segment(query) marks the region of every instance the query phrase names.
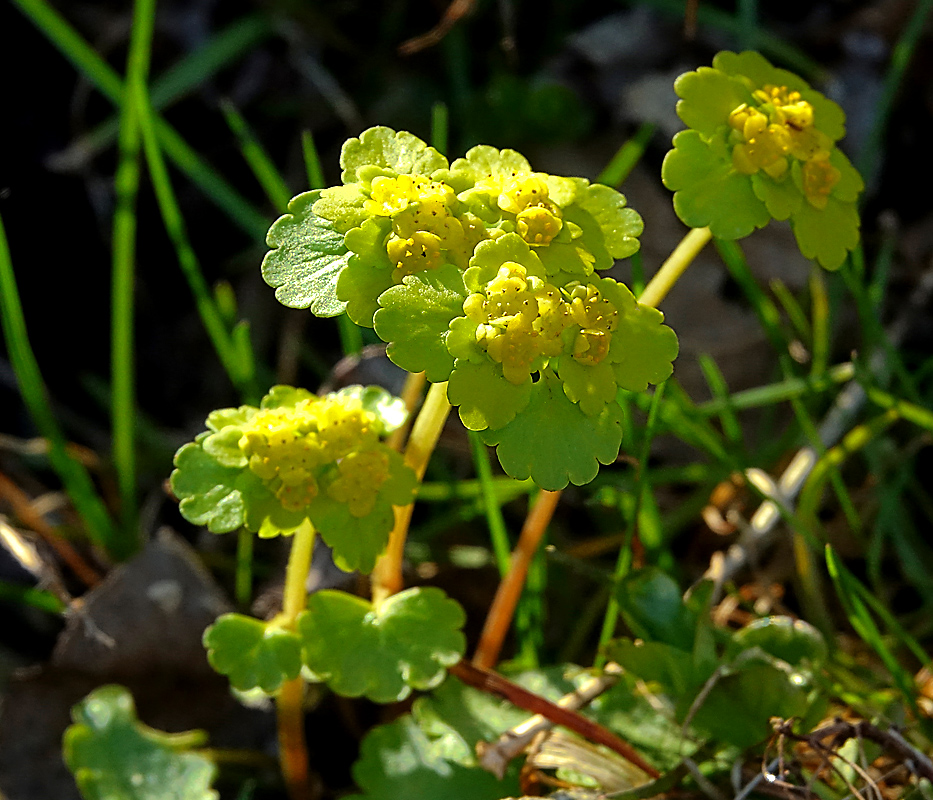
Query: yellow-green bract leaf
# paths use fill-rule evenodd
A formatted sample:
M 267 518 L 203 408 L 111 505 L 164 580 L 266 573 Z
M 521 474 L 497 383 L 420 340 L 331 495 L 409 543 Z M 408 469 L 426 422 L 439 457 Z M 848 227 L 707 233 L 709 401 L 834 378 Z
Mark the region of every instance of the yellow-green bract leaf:
M 374 166 L 387 169 L 400 174 L 411 174 L 430 175 L 437 170 L 444 169 L 448 166 L 447 159 L 436 150 L 411 133 L 403 131 L 397 133 L 388 127 L 379 126 L 367 129 L 357 138 L 351 138 L 344 143 L 341 154 L 340 163 L 343 169 L 342 182 L 348 184 L 361 179 L 358 172 L 361 168 Z
M 297 677 L 300 671 L 301 663 L 300 653 L 301 647 L 300 639 L 295 633 L 281 629 L 254 618 L 232 613 L 223 615 L 212 625 L 205 630 L 203 638 L 209 662 L 215 671 L 228 677 L 232 686 L 239 691 L 248 691 L 257 687 L 270 694 L 276 691 L 284 681 Z
M 504 378 L 498 365 L 485 358 L 481 362 L 475 363 L 462 359 L 457 359 L 454 369 L 449 378 L 448 399 L 451 404 L 459 407 L 459 414 L 464 426 L 470 430 L 479 431 L 490 427 L 501 428 L 510 422 L 528 403 L 532 393 L 533 385 L 530 376 L 526 382 L 516 385 Z
M 276 289 L 275 296 L 282 304 L 292 308 L 307 308 L 320 317 L 336 316 L 345 310 L 346 304 L 337 299 L 336 286 L 340 273 L 347 265 L 349 253 L 344 243 L 344 236 L 334 228 L 333 223 L 313 213 L 311 206 L 321 193 L 315 190 L 298 196 L 289 201 L 288 212 L 273 223 L 267 236 L 267 245 L 271 248 L 262 261 L 262 274 L 266 283 Z
M 741 104 L 751 101 L 751 91 L 747 82 L 731 77 L 717 69 L 701 66 L 698 70 L 682 74 L 675 80 L 674 87 L 675 91 L 680 98 L 676 108 L 677 113 L 687 126 L 703 133 L 708 136 L 712 135 L 723 125 L 727 123 L 730 114 Z
M 367 386 L 357 385 L 347 386 L 327 395 L 329 397 L 350 397 L 358 399 L 363 409 L 375 415 L 380 426 L 379 435 L 383 436 L 389 434 L 403 425 L 409 416 L 404 400 L 391 394 L 380 386 L 371 385 Z
M 500 781 L 487 771 L 480 768 L 463 766 L 445 752 L 446 739 L 431 739 L 422 731 L 409 714 L 391 723 L 374 727 L 362 741 L 360 758 L 353 767 L 353 778 L 363 793 L 350 796 L 344 800 L 431 800 L 445 798 L 460 800 L 489 800 L 519 794 L 518 782 L 513 774 Z
M 662 180 L 667 188 L 674 191 L 674 207 L 678 216 L 686 225 L 696 228 L 709 227 L 715 237 L 726 239 L 738 239 L 767 224 L 771 217 L 765 204 L 755 196 L 749 177 L 734 170 L 731 156 L 724 139 L 718 138 L 707 141 L 695 129 L 677 133 L 673 140 L 674 149 L 668 152 L 662 165 Z
M 464 287 L 462 273 L 452 265 L 445 265 L 437 270 L 428 271 L 405 277 L 403 283 L 386 290 L 379 298 L 380 307 L 374 318 L 376 333 L 388 343 L 387 354 L 395 364 L 413 373 L 424 371 L 429 381 L 438 382 L 446 381 L 453 366 L 453 358 L 446 348 L 445 339 L 450 322 L 463 314 L 463 303 L 467 293 Z
M 859 240 L 860 220 L 857 208 L 854 203 L 845 203 L 829 196 L 825 209 L 816 209 L 805 201 L 791 217 L 791 225 L 800 250 L 805 257 L 815 259 L 827 270 L 836 270 L 843 264 L 849 252 L 857 246 Z
M 643 231 L 644 225 L 641 217 L 634 209 L 627 207 L 627 200 L 621 193 L 610 187 L 600 184 L 591 184 L 582 192 L 578 193 L 576 202 L 596 220 L 603 234 L 606 247 L 612 257 L 617 259 L 629 257 L 639 250 L 640 245 L 638 238 Z
M 300 615 L 297 624 L 303 643 L 302 657 L 309 670 L 340 695 L 351 697 L 365 696 L 376 702 L 387 703 L 404 699 L 415 689 L 429 689 L 444 680 L 445 668 L 459 662 L 467 644 L 461 630 L 465 620 L 464 610 L 437 587 L 408 589 L 387 599 L 377 609 L 364 599 L 338 591 L 324 590 L 311 595 L 305 612 Z
M 203 450 L 202 443 L 206 435 L 202 434 L 196 442 L 185 444 L 175 455 L 174 462 L 176 469 L 171 473 L 170 484 L 173 492 L 180 501 L 179 511 L 186 519 L 196 525 L 206 526 L 211 532 L 218 533 L 234 531 L 245 523 L 246 508 L 242 493 L 237 487 L 237 480 L 242 472 L 242 468 L 224 466 Z
M 450 184 L 458 193 L 470 188 L 478 181 L 484 178 L 515 173 L 523 174 L 532 172 L 529 162 L 518 152 L 508 149 L 500 150 L 488 145 L 479 145 L 470 149 L 463 158 L 456 159 L 450 167 L 450 171 L 439 174 L 436 178 Z
M 676 334 L 671 328 L 663 324 L 664 315 L 656 309 L 639 304 L 634 309 L 620 316 L 618 327 L 614 332 L 609 354 L 618 386 L 629 391 L 645 391 L 649 383 L 656 385 L 670 377 L 673 371 L 672 363 L 678 354 L 679 346 Z M 606 292 L 606 296 L 613 300 L 611 292 Z M 627 288 L 620 285 L 627 292 Z
M 522 479 L 532 478 L 536 484 L 547 490 L 562 490 L 570 482 L 581 486 L 596 477 L 600 464 L 610 464 L 617 458 L 622 439 L 622 410 L 616 403 L 608 404 L 598 416 L 589 417 L 575 404 L 567 398 L 557 377 L 545 370 L 534 385 L 529 403 L 511 422 L 501 429 L 483 431 L 481 435 L 486 444 L 497 445 L 497 455 L 504 470 L 513 478 Z
M 123 686 L 110 685 L 98 688 L 72 709 L 73 724 L 64 732 L 63 755 L 85 800 L 216 800 L 219 794 L 210 788 L 216 774 L 216 766 L 209 759 L 188 750 L 194 746 L 204 746 L 206 735 L 199 731 L 176 734 L 168 734 L 149 727 L 137 720 L 133 698 Z
M 378 557 L 385 549 L 394 521 L 393 505 L 403 506 L 412 502 L 417 482 L 415 474 L 398 453 L 383 446 L 382 451 L 388 460 L 389 476 L 375 492 L 375 499 L 371 511 L 363 517 L 357 517 L 352 514 L 347 503 L 337 501 L 323 492 L 315 498 L 308 509 L 308 516 L 326 543 L 332 548 L 334 560 L 337 566 L 345 571 L 371 572 Z

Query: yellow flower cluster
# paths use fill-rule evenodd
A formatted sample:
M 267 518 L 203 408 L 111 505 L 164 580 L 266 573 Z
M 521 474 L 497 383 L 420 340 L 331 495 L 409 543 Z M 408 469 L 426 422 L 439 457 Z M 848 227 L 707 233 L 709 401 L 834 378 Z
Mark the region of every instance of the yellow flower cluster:
M 812 105 L 801 97 L 800 93 L 781 86 L 767 85 L 753 93 L 757 106 L 743 103 L 731 112 L 729 122 L 735 142 L 732 152 L 733 166 L 742 174 L 752 175 L 761 170 L 772 178 L 780 179 L 787 173 L 793 158 L 801 163 L 802 183 L 805 196 L 810 204 L 819 209 L 825 208 L 830 193 L 842 175 L 829 161 L 833 143 L 829 137 L 814 126 L 814 114 Z
M 612 333 L 618 324 L 618 310 L 591 285 L 578 285 L 573 288 L 567 301 L 558 288 L 534 276 L 528 276 L 525 267 L 515 262 L 505 262 L 481 293 L 471 294 L 464 303 L 464 312 L 469 319 L 477 324 L 476 339 L 494 361 L 502 364 L 504 378 L 516 385 L 524 384 L 531 372 L 539 368 L 542 359 L 560 356 L 568 349 L 562 335 L 574 325 L 580 326 L 569 351 L 581 364 L 592 365 L 603 360 L 608 353 Z
M 380 452 L 370 454 L 384 460 L 381 469 L 375 469 L 367 449 L 379 444 L 374 415 L 360 406 L 359 401 L 348 398 L 310 398 L 293 405 L 259 410 L 244 427 L 238 446 L 248 460 L 249 469 L 266 483 L 287 510 L 295 511 L 303 509 L 318 495 L 322 467 L 336 462 L 341 476 L 327 487 L 328 494 L 337 499 L 333 492 L 355 498 L 350 512 L 362 517 L 371 510 L 378 489 L 388 476 L 388 462 Z M 350 488 L 357 484 L 367 487 L 367 498 Z M 354 513 L 354 506 L 358 511 L 365 506 L 363 513 Z
M 435 269 L 448 260 L 465 269 L 474 246 L 484 235 L 482 225 L 470 215 L 454 215 L 453 208 L 457 201 L 453 188 L 443 182 L 433 181 L 423 176 L 402 174 L 395 177 L 379 176 L 372 181 L 370 197 L 363 208 L 372 215 L 390 217 L 392 221 L 392 232 L 386 244 L 387 253 L 395 268 L 392 279 L 399 281 L 406 275 Z

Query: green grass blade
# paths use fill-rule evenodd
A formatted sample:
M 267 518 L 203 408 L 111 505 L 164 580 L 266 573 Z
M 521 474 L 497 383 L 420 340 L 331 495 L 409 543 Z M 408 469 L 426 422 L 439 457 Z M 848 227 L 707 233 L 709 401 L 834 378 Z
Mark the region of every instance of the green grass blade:
M 811 328 L 812 332 L 811 347 L 811 377 L 818 380 L 827 372 L 828 362 L 831 343 L 830 306 L 824 278 L 821 268 L 813 267 L 809 279 L 809 284 L 811 303 Z
M 738 10 L 737 17 L 739 32 L 738 37 L 741 49 L 753 49 L 757 40 L 758 22 L 758 15 L 757 0 L 738 0 Z
M 152 82 L 151 93 L 152 106 L 158 111 L 164 110 L 266 39 L 272 32 L 272 26 L 265 15 L 255 14 L 241 18 L 213 36 L 203 45 L 188 54 Z M 59 163 L 70 165 L 78 158 L 83 160 L 111 145 L 116 139 L 119 128 L 119 118 L 114 116 L 83 135 L 54 159 Z
M 651 488 L 645 474 L 650 448 L 660 420 L 660 410 L 668 380 L 657 386 L 651 397 L 647 420 L 644 428 L 642 446 L 639 453 L 636 477 L 636 498 L 630 515 L 626 513 L 625 539 L 617 558 L 612 580 L 613 586 L 618 586 L 628 573 L 632 564 L 632 539 L 641 517 L 640 511 L 646 496 L 650 494 Z M 606 660 L 605 651 L 614 634 L 620 610 L 618 599 L 614 591 L 610 593 L 600 633 L 596 659 L 594 666 L 598 668 L 604 665 Z
M 933 10 L 933 0 L 919 0 L 908 23 L 903 28 L 903 32 L 893 49 L 881 96 L 875 105 L 875 119 L 858 157 L 855 161 L 856 166 L 868 184 L 874 178 L 879 165 L 879 155 L 884 152 L 883 141 L 890 116 L 897 94 L 921 37 L 927 20 Z
M 49 444 L 49 461 L 59 477 L 78 514 L 84 523 L 89 539 L 106 552 L 113 553 L 119 551 L 117 530 L 93 484 L 89 474 L 83 465 L 68 454 L 65 438 L 52 411 L 48 393 L 30 344 L 3 223 L 0 218 L 0 320 L 9 357 L 25 405 L 39 433 Z
M 66 609 L 65 604 L 57 597 L 49 592 L 42 590 L 9 582 L 4 580 L 0 580 L 0 601 L 5 602 L 17 603 L 30 606 L 52 614 L 62 614 Z
M 285 211 L 292 194 L 284 179 L 244 118 L 230 102 L 223 101 L 221 107 L 228 125 L 238 140 L 242 155 L 273 206 L 279 212 Z
M 495 558 L 500 577 L 504 577 L 509 569 L 511 558 L 511 546 L 494 483 L 488 450 L 477 432 L 468 431 L 475 468 L 477 472 L 483 506 Z
M 173 128 L 161 119 L 156 120 L 157 133 L 167 155 L 190 179 L 238 225 L 249 235 L 258 241 L 263 241 L 269 224 L 265 216 L 259 212 L 195 152 Z M 12 0 L 47 37 L 53 45 L 115 105 L 121 106 L 124 87 L 120 77 L 45 0 Z
M 118 138 L 119 160 L 115 176 L 115 206 L 112 235 L 111 405 L 112 453 L 121 503 L 122 534 L 126 541 L 118 556 L 126 557 L 138 548 L 137 503 L 135 358 L 135 302 L 134 297 L 137 225 L 136 208 L 139 184 L 141 137 L 137 107 L 131 96 L 125 94 L 120 116 L 120 130 Z M 127 86 L 144 86 L 148 77 L 156 0 L 136 0 L 127 64 Z
M 799 337 L 808 345 L 812 345 L 812 331 L 809 321 L 800 304 L 781 279 L 776 278 L 769 283 L 770 287 L 780 303 Z
M 245 344 L 249 351 L 246 356 L 233 340 L 229 323 L 219 306 L 218 299 L 224 296 L 223 291 L 217 295 L 212 292 L 202 272 L 199 261 L 190 243 L 182 213 L 176 199 L 166 165 L 156 135 L 153 115 L 143 87 L 139 87 L 135 99 L 139 112 L 141 133 L 150 176 L 165 228 L 174 247 L 181 270 L 191 290 L 199 315 L 223 367 L 245 402 L 258 402 L 260 392 L 255 384 L 254 361 L 248 335 Z M 227 302 L 235 315 L 235 299 L 231 297 Z
M 792 44 L 760 27 L 756 27 L 748 45 L 752 49 L 757 50 L 811 81 L 818 83 L 826 74 L 823 68 L 799 48 Z M 742 32 L 742 20 L 733 14 L 714 7 L 707 3 L 699 3 L 697 18 L 700 25 L 716 28 L 734 36 L 740 36 Z M 683 0 L 638 0 L 639 4 L 658 10 L 667 16 L 682 20 L 684 13 Z M 635 0 L 623 0 L 626 5 L 635 5 Z
M 319 155 L 311 131 L 304 130 L 301 136 L 303 155 L 308 178 L 308 185 L 310 189 L 321 189 L 325 187 L 326 183 Z
M 863 601 L 868 589 L 859 592 L 859 581 L 844 565 L 830 545 L 826 545 L 825 550 L 826 565 L 838 596 L 852 627 L 868 646 L 874 650 L 886 667 L 904 698 L 916 710 L 916 691 L 912 677 L 900 664 L 886 643 L 870 612 Z
M 623 144 L 597 178 L 596 182 L 616 187 L 621 186 L 643 155 L 648 144 L 655 133 L 656 127 L 653 123 L 643 123 L 634 136 Z M 636 296 L 641 292 L 635 292 Z
M 805 395 L 815 395 L 832 389 L 853 379 L 856 374 L 855 366 L 848 362 L 831 367 L 818 377 L 796 377 L 788 378 L 776 383 L 737 392 L 730 395 L 728 404 L 737 411 L 775 404 Z M 704 416 L 712 416 L 722 414 L 726 405 L 724 400 L 716 398 L 696 406 L 697 414 Z
M 731 402 L 731 398 L 725 378 L 715 361 L 710 355 L 704 353 L 699 356 L 699 364 L 714 399 L 720 402 L 721 410 L 719 414 L 722 429 L 727 441 L 735 449 L 744 453 L 745 448 L 743 432 L 737 416 L 735 407 Z
M 432 106 L 431 127 L 431 143 L 434 148 L 442 154 L 448 153 L 449 139 L 449 114 L 446 104 L 438 102 Z

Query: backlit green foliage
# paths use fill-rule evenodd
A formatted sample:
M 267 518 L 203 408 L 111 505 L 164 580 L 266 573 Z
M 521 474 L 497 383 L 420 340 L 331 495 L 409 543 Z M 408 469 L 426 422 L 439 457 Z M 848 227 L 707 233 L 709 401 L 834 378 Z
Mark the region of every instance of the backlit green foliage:
M 239 691 L 248 691 L 257 687 L 268 693 L 274 693 L 283 682 L 298 677 L 301 665 L 301 643 L 296 634 L 269 623 L 239 614 L 224 614 L 205 631 L 203 639 L 209 662 L 216 672 L 229 677 L 231 685 Z
M 486 432 L 514 455 L 501 459 L 505 470 L 516 477 L 531 475 L 547 490 L 593 479 L 600 463 L 612 463 L 619 451 L 617 391 L 642 391 L 670 376 L 678 342 L 658 311 L 639 305 L 625 286 L 595 273 L 638 251 L 642 220 L 617 190 L 583 180 L 536 173 L 518 152 L 479 145 L 452 163 L 414 136 L 374 127 L 343 145 L 343 185 L 294 198 L 290 211 L 271 228 L 264 272 L 285 304 L 336 310 L 345 307 L 356 324 L 374 327 L 396 364 L 436 382 L 449 381 L 448 397 L 469 429 Z M 558 420 L 585 433 L 568 451 L 540 452 L 547 444 L 539 432 L 528 435 L 541 419 Z M 331 246 L 332 232 L 344 233 L 344 250 Z M 319 255 L 330 247 L 331 266 L 321 265 Z
M 444 678 L 445 668 L 459 661 L 465 651 L 466 639 L 460 631 L 465 621 L 465 614 L 461 606 L 436 587 L 410 589 L 389 597 L 376 609 L 366 600 L 343 592 L 326 590 L 311 595 L 306 611 L 299 616 L 298 628 L 303 644 L 303 658 L 308 669 L 337 693 L 352 697 L 365 696 L 376 702 L 388 703 L 405 699 L 413 689 L 423 690 L 433 688 Z
M 292 533 L 308 519 L 332 548 L 336 563 L 344 569 L 370 571 L 384 547 L 393 523 L 392 506 L 410 503 L 417 479 L 398 454 L 380 441 L 380 437 L 399 426 L 405 419 L 404 405 L 379 388 L 351 387 L 320 398 L 302 389 L 277 385 L 263 399 L 259 407 L 245 406 L 214 411 L 207 419 L 207 430 L 177 452 L 171 482 L 183 515 L 194 524 L 205 525 L 214 533 L 227 532 L 244 526 L 264 537 Z
M 674 204 L 678 216 L 690 227 L 709 227 L 715 237 L 740 239 L 774 219 L 789 220 L 802 253 L 828 269 L 837 269 L 859 241 L 859 218 L 855 201 L 864 187 L 862 179 L 835 143 L 845 135 L 844 115 L 840 107 L 791 72 L 774 67 L 757 52 L 734 53 L 726 51 L 715 56 L 712 68 L 705 67 L 681 75 L 674 84 L 680 98 L 676 111 L 690 129 L 677 134 L 662 168 L 664 185 L 675 191 Z
M 199 731 L 176 734 L 168 734 L 146 726 L 137 719 L 132 695 L 122 686 L 111 685 L 98 688 L 72 709 L 73 724 L 65 732 L 63 746 L 64 758 L 86 800 L 216 800 L 219 794 L 210 788 L 216 774 L 216 767 L 210 759 L 189 750 L 194 745 L 203 745 L 207 736 Z

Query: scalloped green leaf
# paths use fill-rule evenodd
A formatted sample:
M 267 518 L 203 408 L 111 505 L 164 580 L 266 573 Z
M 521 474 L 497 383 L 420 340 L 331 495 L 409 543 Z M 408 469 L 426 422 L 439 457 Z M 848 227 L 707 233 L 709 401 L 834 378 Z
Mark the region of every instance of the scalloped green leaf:
M 502 265 L 509 260 L 524 267 L 527 275 L 544 278 L 546 273 L 539 255 L 517 233 L 507 233 L 497 238 L 483 241 L 476 246 L 468 268 L 463 275 L 463 283 L 470 292 L 480 292 L 489 282 L 496 277 Z M 542 251 L 550 248 L 541 248 Z
M 708 226 L 716 238 L 737 239 L 748 235 L 756 228 L 764 227 L 772 219 L 765 204 L 755 196 L 749 177 L 734 170 L 730 153 L 723 139 L 717 138 L 707 142 L 695 129 L 677 133 L 673 140 L 674 148 L 666 154 L 662 167 L 662 179 L 665 186 L 674 192 L 674 207 L 678 217 L 689 227 L 700 228 Z
M 451 165 L 449 171 L 436 177 L 448 183 L 459 193 L 473 187 L 476 182 L 484 178 L 515 173 L 521 174 L 532 173 L 531 167 L 526 158 L 516 151 L 509 149 L 500 150 L 488 145 L 478 145 L 468 150 L 465 156 L 455 160 Z
M 557 360 L 557 372 L 563 384 L 564 392 L 571 401 L 578 404 L 583 413 L 589 416 L 598 415 L 607 404 L 615 400 L 618 388 L 612 365 L 605 360 L 595 365 L 583 365 L 567 354 Z
M 453 367 L 453 358 L 446 348 L 445 339 L 450 321 L 463 315 L 463 302 L 467 295 L 461 271 L 452 265 L 445 265 L 439 269 L 405 277 L 403 283 L 386 290 L 379 298 L 380 309 L 375 313 L 375 332 L 388 343 L 387 354 L 394 363 L 410 372 L 425 372 L 429 381 L 441 382 L 447 379 Z
M 843 202 L 830 196 L 825 209 L 817 209 L 807 202 L 802 203 L 798 210 L 791 216 L 791 226 L 801 252 L 805 257 L 818 261 L 820 265 L 829 270 L 836 270 L 843 264 L 849 252 L 857 246 L 860 238 L 860 218 L 855 204 Z
M 363 131 L 358 138 L 350 138 L 344 144 L 341 151 L 340 164 L 343 170 L 342 183 L 348 184 L 361 179 L 358 172 L 361 168 L 373 166 L 391 170 L 400 174 L 414 174 L 429 175 L 438 170 L 448 168 L 447 159 L 435 149 L 411 133 L 404 131 L 397 132 L 388 127 L 378 126 Z
M 237 481 L 242 469 L 223 465 L 203 450 L 201 443 L 206 436 L 202 434 L 197 441 L 181 446 L 174 458 L 175 470 L 171 473 L 170 484 L 173 493 L 180 500 L 179 509 L 183 517 L 193 524 L 205 526 L 213 533 L 222 533 L 236 530 L 245 523 L 246 507 L 242 494 L 237 487 Z
M 376 702 L 385 703 L 403 700 L 414 689 L 423 690 L 432 688 L 443 680 L 447 667 L 459 662 L 465 650 L 466 641 L 461 629 L 465 621 L 465 614 L 461 606 L 436 587 L 412 588 L 390 597 L 377 608 L 364 599 L 340 591 L 324 590 L 309 596 L 307 610 L 300 614 L 297 625 L 303 644 L 302 657 L 308 669 L 337 693 L 349 697 L 364 696 Z
M 347 265 L 349 253 L 344 243 L 343 234 L 336 230 L 333 223 L 313 213 L 312 206 L 321 192 L 313 191 L 296 196 L 288 204 L 288 213 L 278 218 L 270 228 L 266 241 L 271 250 L 264 257 L 261 268 L 263 280 L 275 290 L 276 299 L 288 308 L 309 309 L 317 316 L 326 317 L 335 316 L 345 311 L 345 304 L 337 299 L 336 286 L 340 273 Z
M 776 220 L 785 220 L 793 214 L 804 201 L 804 196 L 789 177 L 784 180 L 776 180 L 761 172 L 751 176 L 752 187 L 756 197 L 764 202 L 770 215 Z
M 355 229 L 359 226 L 364 225 L 369 216 L 365 210 L 365 204 L 369 197 L 358 184 L 350 184 L 325 188 L 317 191 L 319 196 L 314 202 L 311 210 L 317 216 L 332 223 L 335 230 L 342 234 L 347 234 L 351 229 Z
M 389 477 L 377 490 L 374 505 L 370 513 L 362 517 L 354 517 L 346 503 L 336 501 L 324 492 L 317 496 L 308 509 L 308 516 L 326 543 L 332 548 L 335 564 L 344 571 L 371 572 L 379 555 L 385 550 L 394 522 L 393 505 L 403 506 L 412 502 L 418 479 L 399 454 L 386 448 L 384 452 L 389 459 Z
M 212 411 L 208 416 L 206 422 L 206 427 L 210 430 L 216 432 L 227 426 L 240 426 L 248 422 L 255 415 L 256 409 L 252 406 L 244 405 L 237 408 L 225 408 Z
M 210 787 L 218 771 L 210 759 L 190 751 L 192 747 L 205 745 L 206 735 L 202 731 L 168 734 L 146 726 L 137 719 L 134 702 L 129 691 L 122 686 L 110 685 L 98 688 L 72 709 L 73 724 L 64 732 L 63 756 L 85 800 L 216 800 L 220 795 Z
M 240 692 L 259 688 L 268 694 L 274 693 L 285 681 L 293 679 L 299 675 L 301 666 L 301 641 L 295 633 L 287 631 L 254 618 L 233 613 L 221 616 L 204 631 L 203 640 L 209 662 L 215 671 L 228 677 L 232 686 Z
M 519 794 L 518 782 L 513 774 L 501 781 L 481 768 L 463 766 L 444 752 L 444 740 L 430 739 L 408 714 L 391 723 L 374 727 L 363 740 L 359 759 L 353 767 L 353 778 L 363 793 L 349 796 L 344 800 L 400 800 L 410 798 L 455 798 L 459 800 L 496 800 L 501 797 Z
M 593 217 L 602 231 L 606 248 L 611 256 L 616 259 L 629 257 L 639 250 L 640 244 L 638 238 L 644 230 L 644 224 L 642 218 L 634 209 L 627 207 L 627 200 L 624 195 L 611 187 L 600 184 L 590 184 L 585 191 L 578 194 L 576 203 Z
M 449 377 L 447 392 L 449 403 L 459 407 L 459 414 L 464 426 L 470 430 L 479 431 L 489 428 L 502 428 L 527 406 L 533 390 L 533 384 L 530 377 L 526 383 L 514 385 L 503 377 L 501 367 L 486 358 L 478 363 L 458 359 Z
M 865 185 L 861 175 L 851 163 L 847 156 L 840 149 L 836 148 L 830 152 L 830 163 L 840 171 L 840 179 L 832 191 L 832 196 L 840 201 L 854 203 L 864 189 Z
M 386 435 L 403 426 L 408 418 L 408 411 L 404 401 L 379 386 L 373 385 L 349 385 L 327 395 L 328 396 L 345 397 L 358 399 L 365 410 L 375 415 L 380 424 L 379 436 Z
M 825 639 L 818 629 L 805 621 L 781 615 L 775 615 L 755 620 L 733 634 L 727 649 L 727 656 L 734 658 L 744 651 L 756 647 L 794 667 L 808 667 L 817 669 L 826 661 L 828 650 Z
M 667 379 L 673 372 L 673 361 L 678 356 L 679 344 L 675 331 L 663 324 L 664 314 L 656 309 L 639 304 L 634 310 L 620 317 L 617 329 L 613 332 L 609 355 L 618 386 L 629 391 L 645 391 L 649 383 L 656 385 Z
M 349 260 L 349 264 L 340 274 L 336 289 L 338 299 L 346 304 L 346 311 L 351 321 L 360 326 L 372 328 L 374 316 L 379 308 L 378 298 L 389 288 L 396 284 L 393 278 L 391 269 L 376 267 L 366 264 L 358 257 L 354 255 Z
M 507 474 L 516 479 L 532 478 L 537 485 L 548 490 L 563 489 L 569 482 L 583 486 L 595 477 L 601 464 L 610 464 L 617 458 L 622 440 L 622 410 L 616 403 L 610 404 L 596 417 L 589 417 L 565 396 L 559 379 L 545 371 L 534 387 L 529 403 L 509 424 L 500 429 L 483 431 L 481 435 L 486 444 L 497 446 L 497 457 Z
M 715 134 L 720 127 L 727 124 L 730 115 L 740 104 L 752 102 L 751 91 L 746 83 L 728 75 L 718 69 L 707 67 L 701 67 L 697 70 L 682 74 L 674 82 L 674 90 L 680 98 L 676 108 L 677 114 L 686 125 L 709 136 Z

